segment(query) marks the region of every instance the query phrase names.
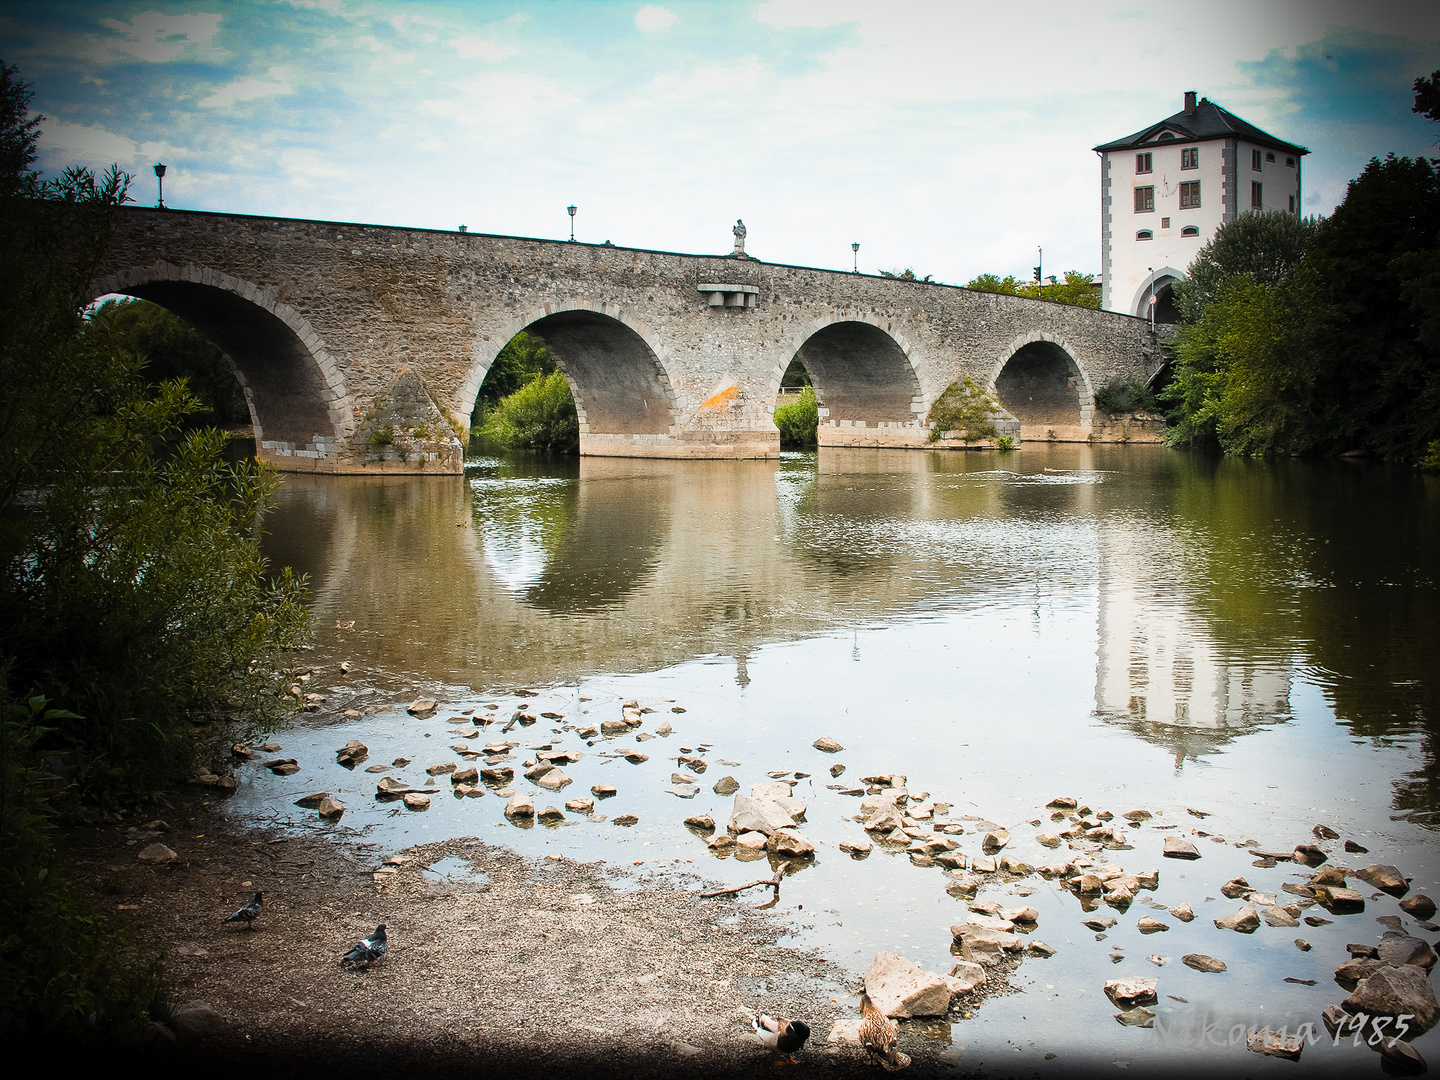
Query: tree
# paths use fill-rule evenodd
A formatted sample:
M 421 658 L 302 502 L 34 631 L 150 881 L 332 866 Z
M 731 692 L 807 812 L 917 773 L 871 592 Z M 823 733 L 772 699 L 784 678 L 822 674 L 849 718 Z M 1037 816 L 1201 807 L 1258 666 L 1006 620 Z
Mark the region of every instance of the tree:
M 1066 271 L 1062 282 L 1050 283 L 1022 282 L 1012 276 L 1001 278 L 993 274 L 982 274 L 971 280 L 965 287 L 978 291 L 1043 299 L 1095 309 L 1100 307 L 1100 294 L 1092 275 L 1077 271 Z
M 1260 285 L 1273 285 L 1299 264 L 1320 223 L 1318 218 L 1299 218 L 1283 211 L 1246 213 L 1224 224 L 1196 256 L 1187 271 L 1187 280 L 1174 285 L 1173 292 L 1183 320 L 1192 323 L 1199 321 L 1205 308 L 1217 299 L 1228 281 L 1243 274 Z
M 36 179 L 31 167 L 37 158 L 39 127 L 45 116 L 29 117 L 33 88 L 18 78 L 18 69 L 0 61 L 0 197 L 33 193 Z
M 1018 280 L 1012 276 L 1006 276 L 1003 280 L 994 274 L 984 273 L 973 279 L 965 286 L 969 289 L 979 291 L 1010 295 L 1016 295 L 1019 284 Z
M 490 413 L 481 431 L 482 435 L 495 440 L 506 449 L 534 450 L 549 453 L 574 453 L 578 451 L 578 413 L 566 377 L 558 369 L 547 375 L 536 376 L 514 393 L 501 400 Z
M 817 440 L 818 428 L 818 403 L 813 387 L 807 384 L 797 397 L 774 410 L 773 420 L 780 433 L 782 446 L 814 446 Z
M 108 348 L 128 351 L 145 359 L 144 375 L 157 383 L 182 378 L 203 405 L 205 421 L 223 424 L 248 424 L 251 418 L 245 396 L 235 377 L 232 364 L 225 354 L 193 327 L 156 304 L 141 300 L 108 300 L 92 312 L 84 333 Z
M 556 370 L 554 362 L 542 340 L 521 330 L 506 344 L 492 362 L 481 388 L 477 403 L 477 411 L 487 410 L 497 404 L 500 400 L 513 394 L 537 376 L 547 376 Z
M 929 441 L 936 442 L 945 437 L 947 432 L 957 432 L 964 441 L 973 442 L 995 437 L 998 432 L 993 419 L 1001 410 L 1000 404 L 967 376 L 951 383 L 934 402 L 925 421 L 931 425 Z
M 1412 111 L 1440 123 L 1440 68 L 1427 77 L 1417 77 L 1413 85 L 1415 101 Z

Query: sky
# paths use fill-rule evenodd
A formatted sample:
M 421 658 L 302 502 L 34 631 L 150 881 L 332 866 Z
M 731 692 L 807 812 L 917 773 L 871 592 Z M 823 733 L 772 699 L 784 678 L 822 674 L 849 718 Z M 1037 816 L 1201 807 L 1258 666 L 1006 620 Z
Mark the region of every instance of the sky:
M 1329 214 L 1371 156 L 1436 154 L 1440 128 L 1410 112 L 1414 77 L 1440 69 L 1440 4 L 1403 0 L 1218 0 L 1186 4 L 811 0 L 640 3 L 428 2 L 417 0 L 0 1 L 0 57 L 33 86 L 42 125 L 40 167 L 52 175 L 68 165 L 119 166 L 135 175 L 135 201 L 155 204 L 154 162 L 166 163 L 165 202 L 172 207 L 555 238 L 568 237 L 571 203 L 577 240 L 692 253 L 728 253 L 735 219 L 745 219 L 748 253 L 765 261 L 850 269 L 856 242 L 862 272 L 907 268 L 959 285 L 983 271 L 1027 277 L 1041 247 L 1047 272 L 1099 271 L 1099 162 L 1091 147 L 1133 133 L 1180 110 L 1184 90 L 1195 90 L 1268 132 L 1312 150 L 1305 162 L 1305 212 Z

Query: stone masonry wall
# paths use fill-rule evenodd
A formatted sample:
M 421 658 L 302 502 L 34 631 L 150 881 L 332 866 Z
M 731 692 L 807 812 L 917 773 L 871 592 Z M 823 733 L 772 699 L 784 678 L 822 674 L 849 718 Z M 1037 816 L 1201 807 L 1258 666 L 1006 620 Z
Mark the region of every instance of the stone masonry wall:
M 294 377 L 294 393 L 324 396 L 323 408 L 279 431 L 254 394 L 258 444 L 280 467 L 338 471 L 459 471 L 465 426 L 488 365 L 513 334 L 554 313 L 587 310 L 617 321 L 633 333 L 609 335 L 601 350 L 569 364 L 562 349 L 556 355 L 572 381 L 582 419 L 582 453 L 658 457 L 752 457 L 778 454 L 778 436 L 771 417 L 782 372 L 811 335 L 836 323 L 865 323 L 884 333 L 897 346 L 875 356 L 882 372 L 913 373 L 910 420 L 896 420 L 893 389 L 888 420 L 822 415 L 822 444 L 923 445 L 927 408 L 952 380 L 965 375 L 990 390 L 1009 357 L 1029 342 L 1051 341 L 1074 359 L 1082 429 L 1090 424 L 1094 390 L 1114 376 L 1147 379 L 1160 365 L 1159 345 L 1142 319 L 1052 303 L 923 283 L 734 259 L 510 237 L 129 207 L 121 212 L 112 257 L 95 290 L 179 298 L 215 290 L 240 297 L 287 326 L 309 371 Z M 589 428 L 584 400 L 605 390 L 605 363 L 625 372 L 622 384 L 641 397 L 635 408 L 668 410 L 668 431 L 637 434 Z M 273 401 L 290 392 L 276 368 L 273 334 L 265 356 L 247 353 L 241 326 L 230 335 L 242 383 L 263 367 Z M 402 453 L 371 438 L 381 415 L 386 425 L 426 435 Z M 716 305 L 701 285 L 732 285 L 739 302 Z M 395 414 L 401 399 L 422 403 L 415 418 Z

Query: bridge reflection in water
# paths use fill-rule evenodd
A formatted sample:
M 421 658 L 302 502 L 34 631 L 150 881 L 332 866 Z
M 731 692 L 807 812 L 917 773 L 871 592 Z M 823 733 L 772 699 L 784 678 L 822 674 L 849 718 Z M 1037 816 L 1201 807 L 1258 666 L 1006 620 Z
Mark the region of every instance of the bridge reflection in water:
M 1421 769 L 1398 784 L 1398 804 L 1427 812 L 1435 806 L 1436 582 L 1440 580 L 1440 514 L 1413 477 L 1371 469 L 1363 477 L 1326 466 L 1221 464 L 1155 448 L 1054 446 L 1012 455 L 834 449 L 772 461 L 696 462 L 595 458 L 553 464 L 484 460 L 462 477 L 288 477 L 267 526 L 270 557 L 310 574 L 323 645 L 343 642 L 347 657 L 372 668 L 481 688 L 566 684 L 596 674 L 654 671 L 694 657 L 731 657 L 743 682 L 745 657 L 768 645 L 900 621 L 963 614 L 1030 619 L 1039 657 L 1016 657 L 1015 671 L 990 674 L 1023 698 L 1036 664 L 1093 664 L 1093 702 L 1076 702 L 1076 711 L 1166 750 L 1179 768 L 1257 729 L 1288 721 L 1297 685 L 1326 696 L 1341 722 L 1366 735 L 1421 734 Z M 1376 552 L 1362 521 L 1391 520 L 1394 549 Z M 357 627 L 342 637 L 333 624 L 354 619 Z M 1056 626 L 1090 627 L 1081 639 Z

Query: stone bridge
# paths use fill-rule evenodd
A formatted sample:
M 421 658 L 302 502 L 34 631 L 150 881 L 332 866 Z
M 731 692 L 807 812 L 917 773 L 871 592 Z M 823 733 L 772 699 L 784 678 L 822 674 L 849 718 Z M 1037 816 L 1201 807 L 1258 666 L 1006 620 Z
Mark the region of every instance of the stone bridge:
M 521 329 L 542 337 L 570 384 L 579 413 L 581 454 L 603 456 L 745 458 L 777 456 L 780 442 L 772 417 L 781 376 L 796 357 L 806 366 L 821 403 L 821 446 L 925 447 L 928 408 L 953 380 L 965 375 L 998 396 L 1028 438 L 1091 439 L 1094 391 L 1115 376 L 1147 380 L 1162 363 L 1158 343 L 1144 320 L 1118 314 L 927 283 L 768 263 L 746 257 L 688 255 L 600 245 L 454 232 L 132 207 L 121 210 L 108 263 L 94 284 L 95 294 L 123 293 L 159 303 L 201 330 L 231 357 L 250 403 L 259 456 L 290 472 L 459 472 L 470 415 L 487 370 L 501 348 Z

